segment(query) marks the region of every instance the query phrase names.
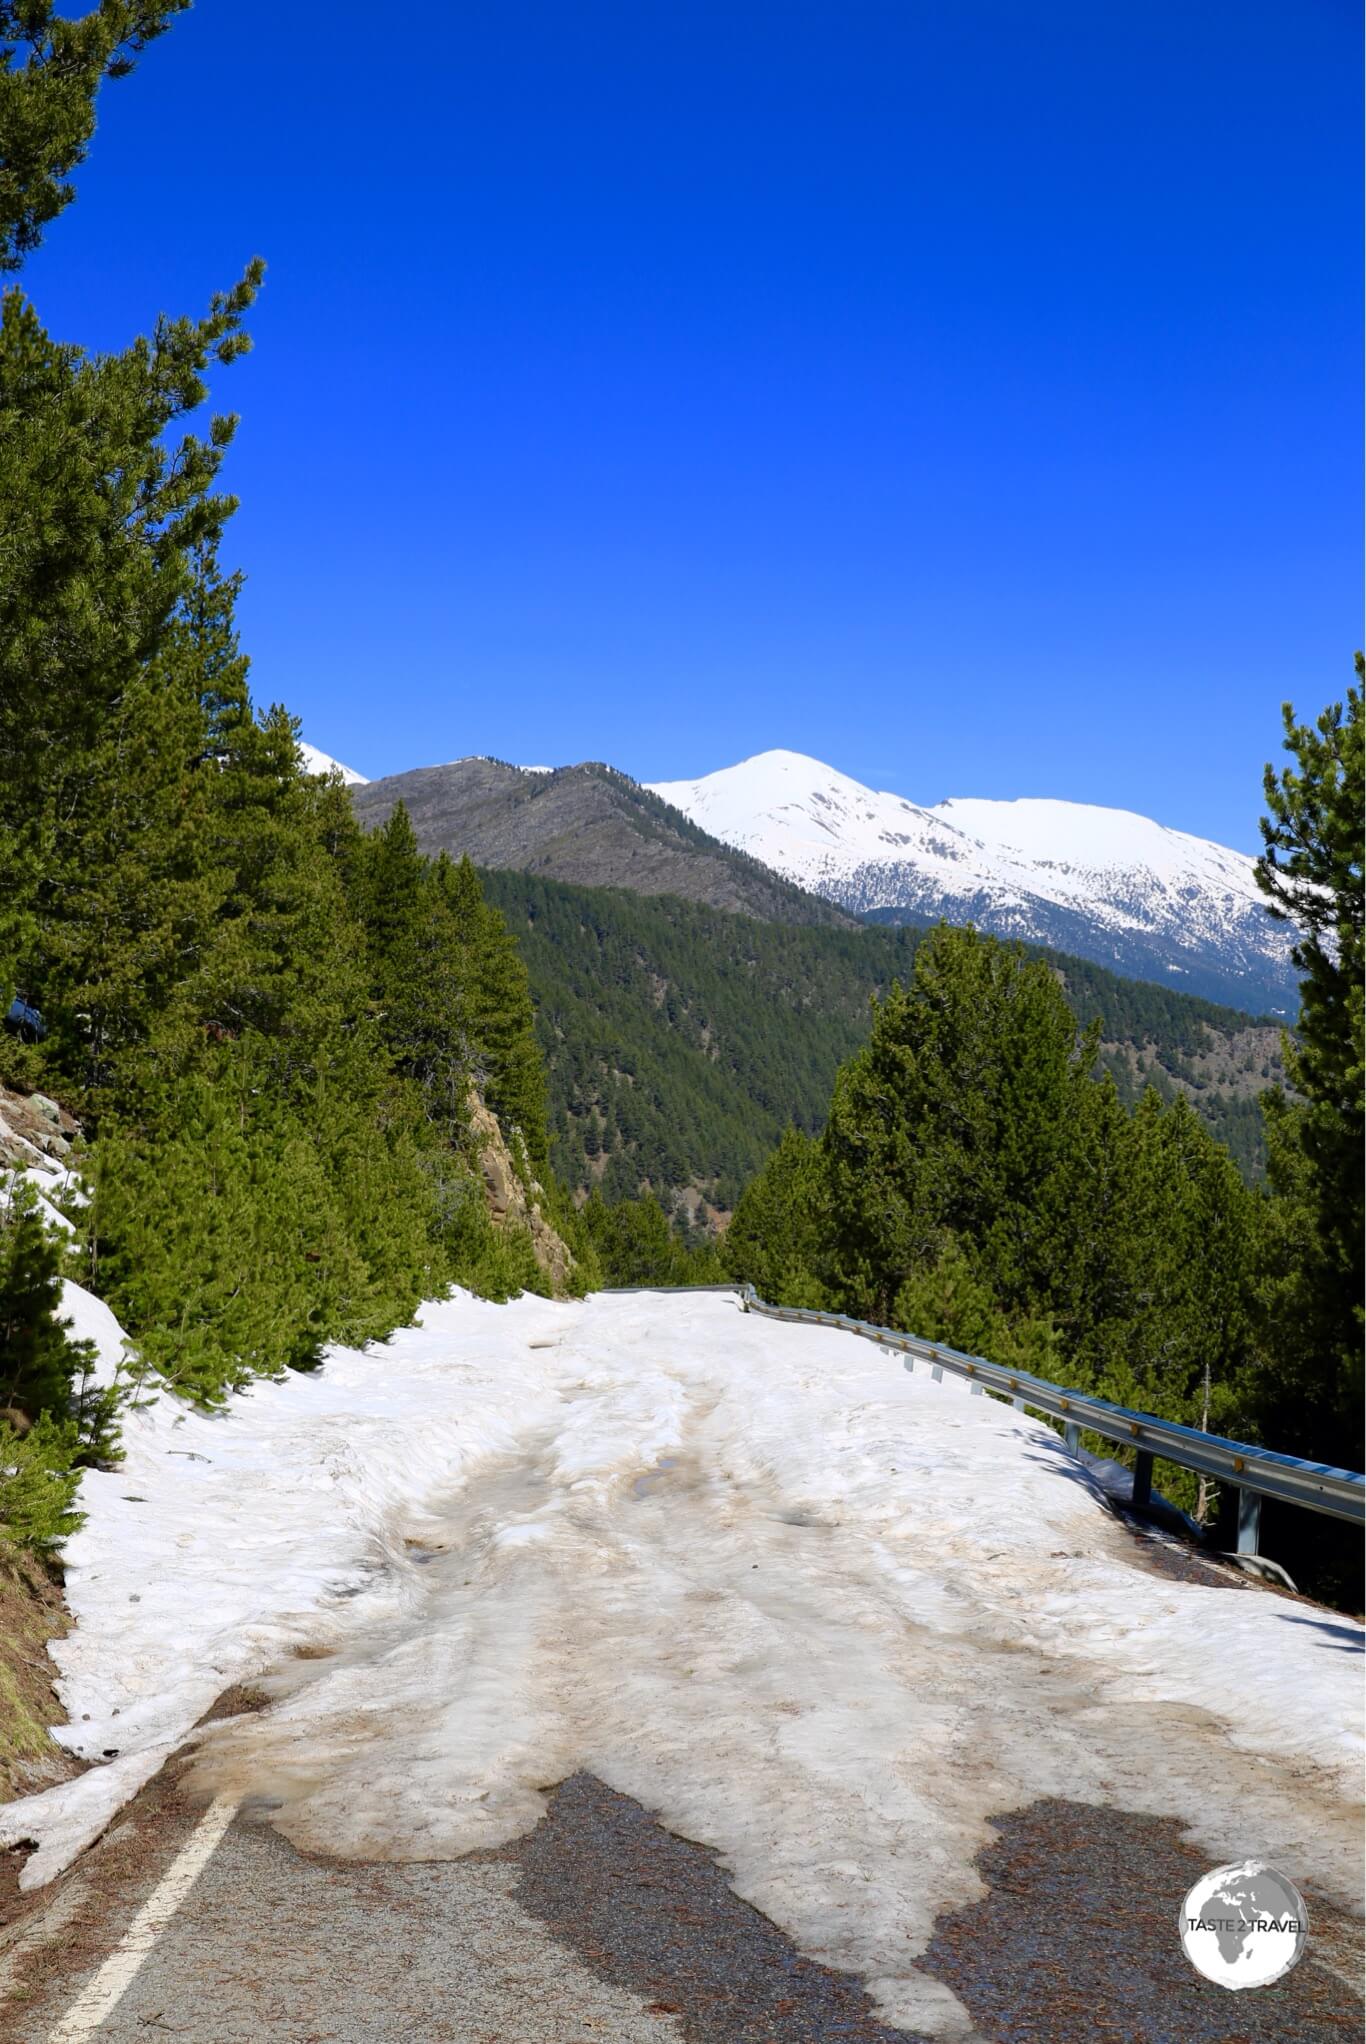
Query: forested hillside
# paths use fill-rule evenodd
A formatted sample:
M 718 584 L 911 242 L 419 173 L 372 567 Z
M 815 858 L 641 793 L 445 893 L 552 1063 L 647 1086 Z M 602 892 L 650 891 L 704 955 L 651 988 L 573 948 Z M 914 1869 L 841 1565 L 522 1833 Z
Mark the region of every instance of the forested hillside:
M 689 1212 L 727 1210 L 789 1123 L 812 1133 L 823 1124 L 836 1068 L 867 1038 L 870 999 L 909 977 L 922 932 L 906 928 L 821 929 L 761 922 L 666 897 L 647 899 L 618 890 L 578 888 L 519 873 L 485 872 L 484 893 L 506 918 L 527 965 L 549 1079 L 551 1145 L 556 1171 L 575 1189 L 597 1185 L 610 1201 L 649 1187 Z M 1149 984 L 1122 980 L 1089 962 L 1042 954 L 1061 975 L 1079 1023 L 1101 1023 L 1101 1055 L 1127 1103 L 1152 1083 L 1166 1099 L 1187 1091 L 1206 1125 L 1228 1143 L 1249 1178 L 1264 1168 L 1265 1148 L 1257 1093 L 1280 1077 L 1279 1031 L 1233 1012 Z

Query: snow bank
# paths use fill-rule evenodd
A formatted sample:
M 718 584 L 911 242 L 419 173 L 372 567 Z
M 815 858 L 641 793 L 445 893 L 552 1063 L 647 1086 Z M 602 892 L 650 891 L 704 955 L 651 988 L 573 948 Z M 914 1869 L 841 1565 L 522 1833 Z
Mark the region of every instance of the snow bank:
M 109 1386 L 122 1376 L 126 1379 L 135 1362 L 132 1347 L 114 1314 L 104 1301 L 70 1281 L 63 1281 L 59 1317 L 69 1322 L 69 1333 L 72 1340 L 92 1342 L 96 1353 L 90 1381 L 99 1386 Z M 92 1475 L 82 1480 L 87 1486 L 95 1481 Z
M 0 1839 L 37 1839 L 28 1886 L 64 1866 L 232 1681 L 265 1677 L 273 1706 L 201 1734 L 202 1784 L 253 1799 L 300 1846 L 345 1855 L 420 1860 L 498 1843 L 536 1822 L 547 1787 L 582 1766 L 721 1853 L 737 1889 L 815 1956 L 869 1978 L 885 2020 L 966 2036 L 967 2012 L 914 1965 L 938 1914 L 981 1895 L 972 1863 L 992 1816 L 1052 1794 L 1179 1818 L 1212 1861 L 1262 1856 L 1357 1907 L 1361 1628 L 1258 1590 L 1190 1585 L 1147 1574 L 1103 1503 L 1099 1481 L 1038 1421 L 898 1363 L 850 1335 L 745 1317 L 732 1297 L 652 1295 L 491 1306 L 463 1296 L 425 1309 L 422 1324 L 365 1353 L 333 1351 L 321 1373 L 258 1386 L 213 1418 L 161 1396 L 128 1421 L 125 1465 L 82 1486 L 89 1520 L 66 1554 L 75 1632 L 55 1646 L 70 1750 L 109 1764 L 0 1813 Z
M 35 1154 L 36 1163 L 17 1169 L 0 1169 L 0 1197 L 18 1180 L 26 1182 L 36 1193 L 38 1211 L 50 1228 L 62 1235 L 73 1236 L 75 1232 L 72 1222 L 53 1202 L 58 1199 L 84 1204 L 86 1197 L 75 1174 L 59 1163 L 46 1157 L 24 1139 L 11 1136 L 11 1140 L 20 1142 Z

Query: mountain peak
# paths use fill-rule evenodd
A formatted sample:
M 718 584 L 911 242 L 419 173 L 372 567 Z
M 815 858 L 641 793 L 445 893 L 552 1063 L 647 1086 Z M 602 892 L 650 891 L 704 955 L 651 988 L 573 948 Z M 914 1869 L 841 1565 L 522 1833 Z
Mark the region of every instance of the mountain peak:
M 1292 1014 L 1297 986 L 1290 954 L 1294 934 L 1270 917 L 1256 883 L 1253 858 L 1130 811 L 1048 798 L 944 800 L 930 809 L 892 792 L 874 790 L 814 758 L 774 749 L 692 781 L 655 783 L 652 790 L 709 832 L 844 908 L 886 921 L 969 920 L 988 931 L 1084 955 L 1121 972 L 1183 987 L 1243 1007 Z
M 368 784 L 364 776 L 328 755 L 306 741 L 298 740 L 298 749 L 305 772 L 311 775 L 323 776 L 334 770 L 339 773 L 344 784 L 351 786 L 363 786 Z

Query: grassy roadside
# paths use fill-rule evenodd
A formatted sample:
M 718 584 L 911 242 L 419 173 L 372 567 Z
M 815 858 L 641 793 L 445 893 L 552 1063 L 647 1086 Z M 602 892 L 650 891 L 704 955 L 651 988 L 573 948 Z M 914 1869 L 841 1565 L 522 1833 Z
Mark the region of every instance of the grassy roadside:
M 56 1574 L 46 1563 L 28 1553 L 0 1550 L 0 1802 L 33 1792 L 79 1772 L 81 1766 L 52 1739 L 48 1728 L 62 1721 L 64 1714 L 54 1691 L 56 1670 L 47 1653 L 47 1642 L 66 1633 L 70 1622 Z

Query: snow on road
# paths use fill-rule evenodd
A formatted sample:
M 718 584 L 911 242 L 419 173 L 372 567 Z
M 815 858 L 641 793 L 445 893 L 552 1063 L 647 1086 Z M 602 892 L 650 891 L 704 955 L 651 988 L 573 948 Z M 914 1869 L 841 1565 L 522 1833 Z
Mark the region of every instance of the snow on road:
M 127 1423 L 125 1464 L 84 1480 L 89 1520 L 66 1554 L 75 1632 L 56 1646 L 69 1747 L 101 1764 L 77 1780 L 0 1812 L 0 1838 L 39 1840 L 24 1877 L 31 1886 L 70 1860 L 230 1682 L 265 1677 L 274 1707 L 212 1728 L 198 1764 L 205 1790 L 248 1798 L 299 1846 L 344 1856 L 426 1860 L 503 1842 L 536 1823 L 546 1789 L 582 1767 L 720 1853 L 737 1889 L 814 1957 L 866 1976 L 885 2020 L 966 2036 L 967 2011 L 915 1965 L 937 1914 L 980 1897 L 973 1861 L 991 1816 L 1051 1795 L 1180 1818 L 1213 1863 L 1258 1855 L 1358 1908 L 1362 1629 L 1273 1595 L 1171 1581 L 1145 1572 L 1091 1477 L 1042 1423 L 901 1363 L 853 1336 L 744 1315 L 733 1297 L 651 1294 L 491 1306 L 460 1294 L 369 1352 L 333 1351 L 320 1373 L 257 1386 L 213 1417 L 159 1397 Z

